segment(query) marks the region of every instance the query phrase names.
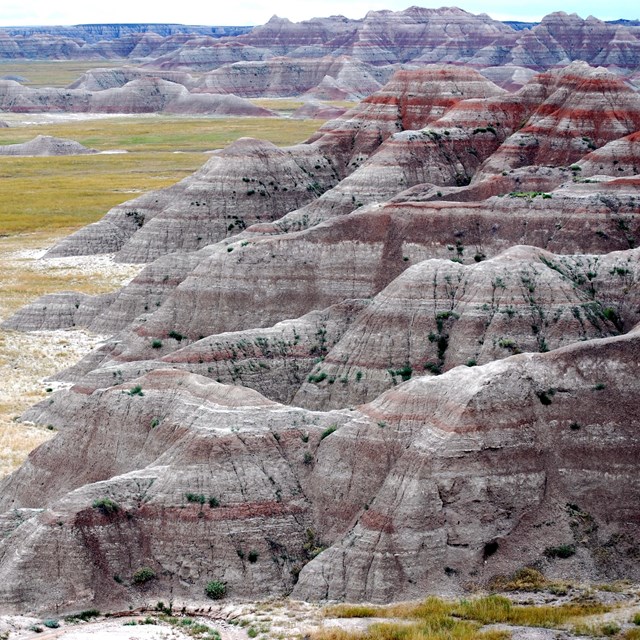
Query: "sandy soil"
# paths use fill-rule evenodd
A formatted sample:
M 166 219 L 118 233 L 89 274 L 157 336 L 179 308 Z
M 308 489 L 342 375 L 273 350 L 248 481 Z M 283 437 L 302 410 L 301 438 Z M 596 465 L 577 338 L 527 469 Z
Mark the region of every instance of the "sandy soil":
M 349 619 L 325 618 L 323 606 L 294 600 L 278 600 L 253 603 L 232 603 L 186 611 L 193 621 L 205 624 L 218 632 L 222 640 L 278 640 L 299 639 L 321 629 L 338 628 L 353 632 L 365 631 L 371 624 L 382 620 L 373 618 Z M 0 634 L 8 631 L 10 640 L 52 639 L 77 640 L 88 638 L 99 640 L 186 640 L 190 637 L 182 631 L 181 616 L 173 626 L 158 619 L 158 614 L 154 611 L 137 615 L 126 615 L 115 618 L 104 618 L 87 623 L 70 624 L 61 619 L 59 629 L 49 629 L 43 626 L 44 620 L 17 616 L 0 616 Z M 640 612 L 640 592 L 637 587 L 629 585 L 609 599 L 606 594 L 598 590 L 596 599 L 617 605 L 610 613 L 580 619 L 581 624 L 595 631 L 578 633 L 572 632 L 570 623 L 565 629 L 539 629 L 498 624 L 488 625 L 485 629 L 502 629 L 511 632 L 513 640 L 590 640 L 601 635 L 599 628 L 604 622 L 614 622 L 624 631 L 637 627 L 632 622 L 634 615 Z M 592 588 L 581 588 L 583 595 L 595 593 Z M 41 627 L 41 632 L 32 631 L 32 627 Z M 141 624 L 145 619 L 156 624 Z M 135 620 L 137 625 L 130 625 Z
M 101 343 L 106 337 L 79 330 L 44 331 L 25 333 L 0 329 L 0 476 L 5 475 L 19 466 L 31 450 L 52 436 L 54 432 L 44 427 L 22 424 L 18 420 L 20 413 L 62 385 L 46 381 L 48 377 L 70 366 Z M 23 305 L 44 293 L 65 290 L 80 290 L 90 293 L 99 293 L 116 289 L 126 283 L 140 271 L 142 265 L 125 265 L 113 263 L 112 256 L 97 256 L 45 259 L 41 258 L 56 239 L 40 234 L 0 238 L 0 322 Z
M 274 602 L 231 604 L 213 608 L 206 616 L 195 614 L 189 616 L 193 621 L 205 624 L 218 632 L 223 640 L 248 640 L 251 636 L 259 640 L 281 640 L 287 638 L 300 638 L 323 625 L 322 608 L 318 605 L 286 600 Z M 96 640 L 186 640 L 191 637 L 181 630 L 180 622 L 172 626 L 159 619 L 157 613 L 134 615 L 115 618 L 105 618 L 87 623 L 71 624 L 59 619 L 60 628 L 50 629 L 43 625 L 44 620 L 19 616 L 0 616 L 0 633 L 8 631 L 10 640 L 30 640 L 35 637 L 41 640 L 82 640 L 89 637 Z M 151 618 L 156 624 L 143 624 Z M 348 624 L 355 621 L 342 621 Z M 133 620 L 138 624 L 132 625 Z

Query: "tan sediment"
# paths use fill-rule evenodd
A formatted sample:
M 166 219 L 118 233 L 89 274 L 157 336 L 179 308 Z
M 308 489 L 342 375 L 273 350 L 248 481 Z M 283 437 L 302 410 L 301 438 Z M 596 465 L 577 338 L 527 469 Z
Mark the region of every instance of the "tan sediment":
M 24 333 L 0 329 L 0 476 L 8 474 L 20 465 L 31 450 L 54 435 L 55 431 L 18 422 L 20 414 L 31 405 L 43 399 L 60 385 L 46 382 L 48 377 L 73 364 L 99 344 L 104 337 L 81 330 L 65 330 Z M 43 294 L 72 289 L 90 293 L 102 293 L 117 288 L 140 271 L 140 265 L 116 265 L 109 256 L 95 256 L 49 259 L 40 258 L 56 239 L 51 234 L 39 233 L 0 238 L 0 322 L 8 317 L 20 307 Z

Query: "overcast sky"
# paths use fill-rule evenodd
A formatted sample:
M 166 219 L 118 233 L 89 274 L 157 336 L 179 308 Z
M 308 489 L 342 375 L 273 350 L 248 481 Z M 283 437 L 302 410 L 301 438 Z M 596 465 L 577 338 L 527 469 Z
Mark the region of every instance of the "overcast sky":
M 275 14 L 297 21 L 317 16 L 341 14 L 351 18 L 361 18 L 371 9 L 402 10 L 413 4 L 435 8 L 443 5 L 437 1 L 413 2 L 409 0 L 324 0 L 320 2 L 297 0 L 272 0 L 268 2 L 249 0 L 195 2 L 191 0 L 179 2 L 164 2 L 156 0 L 112 0 L 97 2 L 90 0 L 0 0 L 0 25 L 67 25 L 85 23 L 162 22 L 205 25 L 237 25 L 262 24 Z M 589 14 L 604 20 L 619 18 L 636 19 L 640 18 L 637 0 L 618 0 L 611 2 L 588 0 L 540 0 L 525 2 L 510 0 L 459 0 L 443 6 L 457 6 L 473 13 L 485 12 L 497 19 L 539 20 L 542 16 L 553 11 L 575 12 L 585 19 Z

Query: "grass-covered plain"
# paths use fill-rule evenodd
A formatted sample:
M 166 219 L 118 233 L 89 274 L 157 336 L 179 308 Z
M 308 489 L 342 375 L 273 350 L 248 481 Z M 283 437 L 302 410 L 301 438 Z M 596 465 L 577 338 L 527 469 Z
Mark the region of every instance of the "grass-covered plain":
M 0 235 L 40 231 L 45 228 L 49 233 L 54 230 L 69 231 L 97 220 L 113 206 L 134 197 L 144 191 L 161 188 L 177 182 L 200 166 L 206 158 L 199 154 L 138 153 L 130 154 L 52 157 L 0 157 Z
M 0 235 L 45 230 L 77 228 L 100 218 L 108 209 L 145 191 L 165 187 L 190 174 L 207 160 L 204 151 L 223 148 L 241 136 L 261 137 L 283 147 L 305 139 L 318 128 L 320 122 L 267 118 L 172 118 L 149 116 L 130 118 L 106 118 L 95 120 L 67 121 L 0 129 L 0 144 L 13 144 L 30 140 L 40 134 L 72 139 L 100 151 L 119 149 L 129 153 L 37 158 L 0 157 Z
M 26 79 L 25 85 L 35 87 L 65 87 L 73 82 L 86 71 L 100 66 L 107 67 L 116 67 L 131 64 L 126 60 L 119 60 L 115 59 L 106 61 L 101 65 L 94 60 L 90 61 L 72 60 L 0 60 L 0 76 L 18 76 Z
M 224 147 L 240 137 L 247 136 L 269 140 L 280 146 L 288 146 L 304 140 L 317 130 L 323 121 L 311 120 L 294 120 L 278 118 L 233 118 L 176 116 L 172 117 L 153 114 L 144 116 L 75 119 L 68 117 L 52 122 L 26 126 L 13 126 L 7 129 L 0 129 L 0 144 L 12 144 L 29 140 L 39 134 L 73 139 L 84 145 L 98 150 L 123 149 L 133 152 L 201 152 Z M 0 115 L 12 125 L 17 119 L 14 114 Z M 28 116 L 20 115 L 19 120 L 28 120 Z

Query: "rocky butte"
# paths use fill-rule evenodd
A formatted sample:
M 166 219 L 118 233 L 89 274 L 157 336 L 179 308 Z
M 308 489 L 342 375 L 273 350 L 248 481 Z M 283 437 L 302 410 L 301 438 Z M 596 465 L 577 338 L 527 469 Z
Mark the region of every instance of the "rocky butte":
M 23 418 L 59 430 L 1 485 L 0 598 L 6 611 L 76 611 L 92 607 L 108 609 L 159 600 L 204 601 L 207 582 L 222 581 L 231 599 L 291 595 L 297 598 L 384 602 L 436 593 L 456 594 L 533 564 L 550 577 L 589 581 L 640 580 L 640 479 L 636 468 L 640 453 L 640 271 L 639 162 L 640 96 L 616 74 L 576 61 L 563 68 L 536 74 L 517 92 L 507 92 L 471 68 L 443 65 L 399 71 L 384 86 L 302 144 L 282 149 L 255 139 L 242 139 L 211 157 L 199 171 L 172 187 L 131 200 L 52 248 L 51 256 L 115 253 L 116 260 L 146 264 L 140 275 L 118 292 L 98 297 L 66 292 L 37 300 L 6 321 L 5 328 L 25 330 L 83 327 L 110 336 L 100 348 L 57 377 L 74 384 L 28 410 Z M 156 576 L 142 585 L 133 578 L 142 566 Z M 560 546 L 573 550 L 565 559 L 551 552 Z

